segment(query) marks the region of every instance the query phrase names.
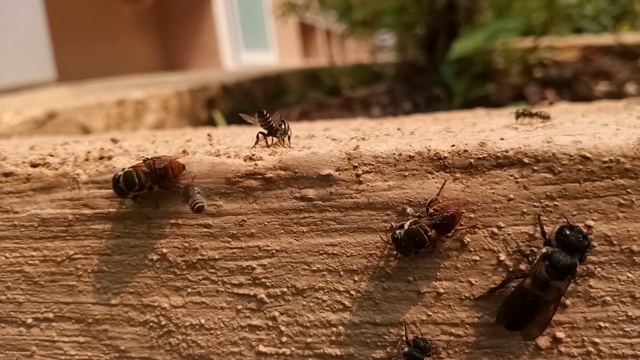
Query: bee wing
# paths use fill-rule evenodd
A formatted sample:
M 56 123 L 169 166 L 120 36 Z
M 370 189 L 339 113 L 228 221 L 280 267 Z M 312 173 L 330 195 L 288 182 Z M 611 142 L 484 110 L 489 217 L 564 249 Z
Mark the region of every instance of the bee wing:
M 536 310 L 536 316 L 531 323 L 520 332 L 522 337 L 525 341 L 530 341 L 535 339 L 543 333 L 550 323 L 556 312 L 561 300 L 572 281 L 574 277 L 570 277 L 557 286 L 552 287 L 544 294 L 546 295 L 544 301 L 540 303 Z
M 158 170 L 170 164 L 170 163 L 173 158 L 173 157 L 165 155 L 159 155 L 161 156 L 156 156 L 148 158 L 147 158 L 151 163 L 151 168 L 149 168 L 149 171 Z M 145 166 L 147 166 L 146 163 Z
M 444 219 L 454 216 L 458 222 L 462 216 L 462 210 L 458 207 L 453 204 L 449 203 L 441 203 L 432 208 L 431 212 L 427 214 L 423 221 L 425 221 L 429 224 L 432 224 L 440 222 Z
M 240 117 L 246 121 L 247 122 L 255 125 L 259 125 L 257 119 L 253 116 L 247 115 L 249 114 L 239 113 Z
M 272 123 L 273 121 L 274 126 L 279 127 L 282 123 L 282 113 L 278 111 L 271 116 Z
M 544 332 L 553 317 L 562 298 L 573 278 L 571 277 L 560 284 L 560 286 L 551 286 L 544 272 L 545 263 L 539 258 L 533 266 L 524 280 L 514 288 L 501 305 L 498 311 L 496 322 L 505 326 L 506 329 L 512 331 L 520 331 L 522 337 L 526 342 L 534 339 Z
M 443 232 L 450 232 L 454 230 L 461 220 L 463 212 L 458 206 L 448 202 L 446 203 L 441 203 L 432 208 L 432 210 L 420 221 L 430 227 Z

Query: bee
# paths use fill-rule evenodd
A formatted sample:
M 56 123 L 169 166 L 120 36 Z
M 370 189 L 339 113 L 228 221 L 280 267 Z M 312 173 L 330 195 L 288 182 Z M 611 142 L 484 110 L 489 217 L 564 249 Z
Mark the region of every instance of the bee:
M 183 187 L 182 192 L 183 199 L 188 203 L 188 205 L 192 212 L 196 213 L 200 213 L 204 212 L 207 206 L 207 201 L 199 187 L 193 185 L 193 179 L 192 183 Z
M 266 137 L 271 137 L 274 139 L 271 145 L 275 144 L 277 139 L 278 144 L 285 147 L 285 139 L 286 137 L 291 148 L 291 141 L 292 131 L 288 122 L 282 118 L 282 114 L 279 112 L 275 112 L 272 117 L 266 110 L 260 110 L 253 116 L 241 113 L 239 115 L 246 121 L 251 124 L 258 125 L 268 132 L 259 131 L 256 136 L 256 140 L 252 148 L 253 148 L 258 144 L 261 134 L 263 137 L 268 148 L 270 145 Z
M 520 119 L 521 118 L 538 118 L 544 120 L 550 120 L 551 118 L 550 114 L 546 112 L 542 111 L 537 111 L 535 112 L 527 108 L 520 108 L 515 111 L 515 117 L 516 121 Z
M 184 164 L 173 157 L 165 155 L 145 158 L 141 162 L 124 169 L 112 176 L 112 188 L 115 194 L 121 198 L 130 198 L 134 201 L 138 200 L 142 194 L 162 189 L 174 189 L 179 183 L 179 178 L 186 168 Z
M 406 320 L 404 323 L 404 328 L 405 342 L 407 349 L 391 356 L 389 359 L 398 359 L 401 354 L 403 360 L 425 360 L 423 359 L 434 357 L 437 351 L 435 344 L 432 340 L 424 337 L 419 329 L 420 336 L 414 336 L 410 341 L 408 337 L 407 326 Z
M 396 251 L 396 255 L 408 256 L 420 254 L 421 250 L 435 248 L 442 237 L 452 237 L 458 235 L 458 231 L 471 227 L 457 227 L 462 219 L 463 209 L 451 202 L 439 202 L 441 196 L 447 180 L 445 180 L 436 195 L 428 200 L 426 206 L 426 215 L 420 215 L 416 218 L 400 224 L 394 225 L 394 230 L 391 236 L 391 241 L 388 241 L 381 237 L 384 242 L 393 246 Z
M 518 332 L 525 341 L 533 341 L 546 330 L 556 312 L 557 308 L 569 285 L 575 280 L 579 265 L 586 261 L 587 255 L 591 248 L 591 242 L 588 234 L 581 228 L 568 221 L 557 229 L 553 238 L 549 237 L 544 228 L 540 214 L 538 217 L 538 223 L 543 241 L 543 248 L 539 252 L 529 271 L 517 271 L 510 274 L 499 284 L 489 290 L 478 298 L 495 292 L 503 288 L 516 279 L 523 279 L 510 293 L 499 307 L 495 323 L 502 325 L 506 330 Z

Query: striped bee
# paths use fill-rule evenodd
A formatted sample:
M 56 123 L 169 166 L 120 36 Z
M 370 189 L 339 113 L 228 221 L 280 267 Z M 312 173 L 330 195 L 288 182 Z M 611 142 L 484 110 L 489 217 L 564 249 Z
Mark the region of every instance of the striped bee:
M 200 213 L 204 212 L 207 206 L 207 201 L 203 194 L 201 189 L 193 184 L 189 184 L 182 188 L 182 194 L 183 198 L 187 203 L 192 212 L 196 213 Z
M 113 175 L 112 182 L 112 188 L 115 194 L 121 198 L 130 198 L 134 201 L 138 200 L 142 194 L 162 189 L 174 189 L 179 183 L 179 177 L 187 167 L 175 158 L 170 156 L 163 155 L 149 158 L 144 158 L 141 162 L 124 169 L 120 172 Z
M 260 110 L 253 116 L 241 113 L 239 115 L 246 121 L 251 124 L 258 125 L 262 128 L 267 131 L 266 133 L 261 131 L 256 134 L 256 141 L 252 147 L 253 149 L 258 143 L 261 135 L 262 135 L 268 148 L 270 145 L 266 137 L 272 137 L 274 139 L 271 145 L 275 144 L 277 139 L 278 144 L 285 147 L 285 138 L 288 138 L 289 147 L 291 147 L 291 141 L 292 132 L 289 124 L 286 120 L 282 119 L 282 114 L 279 112 L 275 112 L 272 117 L 266 110 Z

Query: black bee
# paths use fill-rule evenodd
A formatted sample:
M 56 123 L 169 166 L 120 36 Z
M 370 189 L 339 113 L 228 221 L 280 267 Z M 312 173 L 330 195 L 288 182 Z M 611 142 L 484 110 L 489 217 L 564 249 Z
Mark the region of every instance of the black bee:
M 534 340 L 544 332 L 550 323 L 565 292 L 576 276 L 579 265 L 586 261 L 587 255 L 591 247 L 591 242 L 588 234 L 580 227 L 569 222 L 558 227 L 553 238 L 549 238 L 544 228 L 539 214 L 538 221 L 543 243 L 543 248 L 538 254 L 529 271 L 518 271 L 511 274 L 500 283 L 479 297 L 480 298 L 500 290 L 516 279 L 524 279 L 511 292 L 499 307 L 495 323 L 502 325 L 509 331 L 518 331 L 526 342 Z
M 186 168 L 184 164 L 173 157 L 164 155 L 147 158 L 144 158 L 141 162 L 124 169 L 112 176 L 112 188 L 115 194 L 121 198 L 130 198 L 136 202 L 142 194 L 160 189 L 173 189 L 179 182 L 179 178 Z
M 405 342 L 407 349 L 391 356 L 389 359 L 398 359 L 401 354 L 403 360 L 422 360 L 433 357 L 436 353 L 437 349 L 433 341 L 427 338 L 425 339 L 419 329 L 420 336 L 414 336 L 410 341 L 408 337 L 407 324 L 405 320 L 404 325 Z
M 544 120 L 550 120 L 551 118 L 550 114 L 547 114 L 549 113 L 543 111 L 539 111 L 535 112 L 527 108 L 520 108 L 515 111 L 515 117 L 516 121 L 520 119 L 521 118 L 538 118 Z
M 452 202 L 448 201 L 439 203 L 439 200 L 446 183 L 446 179 L 436 195 L 428 200 L 426 206 L 426 215 L 395 225 L 390 242 L 381 237 L 384 242 L 394 246 L 397 255 L 408 256 L 415 255 L 425 249 L 435 248 L 442 237 L 453 237 L 455 230 L 462 230 L 469 227 L 461 228 L 458 226 L 462 218 L 463 209 Z
M 268 132 L 259 131 L 256 136 L 256 141 L 252 147 L 253 148 L 258 144 L 260 135 L 262 135 L 268 148 L 270 145 L 266 137 L 272 137 L 274 140 L 271 145 L 275 144 L 276 139 L 281 146 L 285 147 L 285 143 L 284 139 L 288 138 L 289 147 L 291 147 L 291 141 L 292 132 L 289 124 L 286 120 L 282 119 L 282 114 L 279 112 L 275 112 L 272 117 L 266 110 L 260 110 L 253 116 L 241 113 L 239 115 L 246 121 L 254 125 L 258 125 Z

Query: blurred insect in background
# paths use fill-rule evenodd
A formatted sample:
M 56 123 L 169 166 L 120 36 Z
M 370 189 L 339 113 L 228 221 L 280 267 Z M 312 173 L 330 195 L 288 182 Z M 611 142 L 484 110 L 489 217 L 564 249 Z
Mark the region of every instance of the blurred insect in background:
M 531 267 L 528 271 L 515 271 L 510 274 L 499 284 L 477 298 L 482 298 L 503 288 L 516 279 L 523 279 L 508 295 L 499 307 L 495 323 L 502 325 L 508 331 L 519 332 L 522 338 L 526 341 L 534 340 L 544 332 L 550 323 L 568 287 L 576 277 L 579 265 L 586 261 L 591 245 L 589 234 L 579 227 L 568 221 L 557 229 L 553 238 L 549 237 L 544 228 L 540 215 L 538 215 L 538 223 L 543 241 L 543 247 L 539 252 Z
M 516 121 L 522 118 L 538 118 L 542 120 L 550 120 L 551 118 L 550 114 L 546 112 L 542 111 L 537 111 L 535 112 L 527 108 L 519 108 L 514 112 Z
M 260 135 L 262 135 L 267 146 L 270 147 L 267 137 L 270 137 L 274 139 L 271 145 L 275 144 L 277 142 L 280 146 L 286 147 L 284 139 L 287 138 L 288 140 L 289 147 L 291 147 L 291 141 L 292 131 L 288 122 L 282 118 L 282 114 L 279 112 L 275 112 L 272 117 L 266 110 L 260 110 L 253 116 L 241 113 L 239 114 L 243 119 L 249 123 L 260 126 L 262 128 L 267 131 L 266 133 L 261 131 L 257 133 L 255 142 L 252 148 L 254 148 L 258 143 L 260 139 Z
M 445 180 L 436 195 L 428 200 L 426 206 L 426 215 L 420 215 L 416 218 L 400 224 L 395 225 L 392 233 L 390 242 L 381 237 L 384 242 L 393 246 L 396 251 L 396 255 L 409 256 L 419 254 L 422 250 L 435 248 L 440 240 L 444 237 L 453 237 L 458 235 L 460 231 L 475 226 L 459 227 L 460 222 L 463 214 L 463 209 L 450 201 L 440 202 L 441 195 L 446 184 Z
M 138 201 L 142 194 L 162 189 L 172 190 L 178 186 L 180 175 L 186 170 L 186 166 L 179 161 L 174 157 L 164 155 L 147 158 L 144 158 L 141 162 L 124 169 L 112 176 L 112 188 L 115 194 L 121 198 L 130 198 L 134 201 Z
M 197 213 L 201 213 L 205 211 L 207 206 L 207 201 L 200 187 L 193 185 L 193 179 L 195 179 L 195 175 L 190 184 L 183 186 L 182 190 L 182 194 L 183 198 L 187 203 L 192 212 Z
M 385 359 L 422 360 L 434 357 L 438 351 L 433 341 L 424 337 L 419 329 L 420 336 L 415 336 L 410 340 L 409 340 L 406 321 L 404 321 L 404 333 L 406 349 L 395 354 Z

